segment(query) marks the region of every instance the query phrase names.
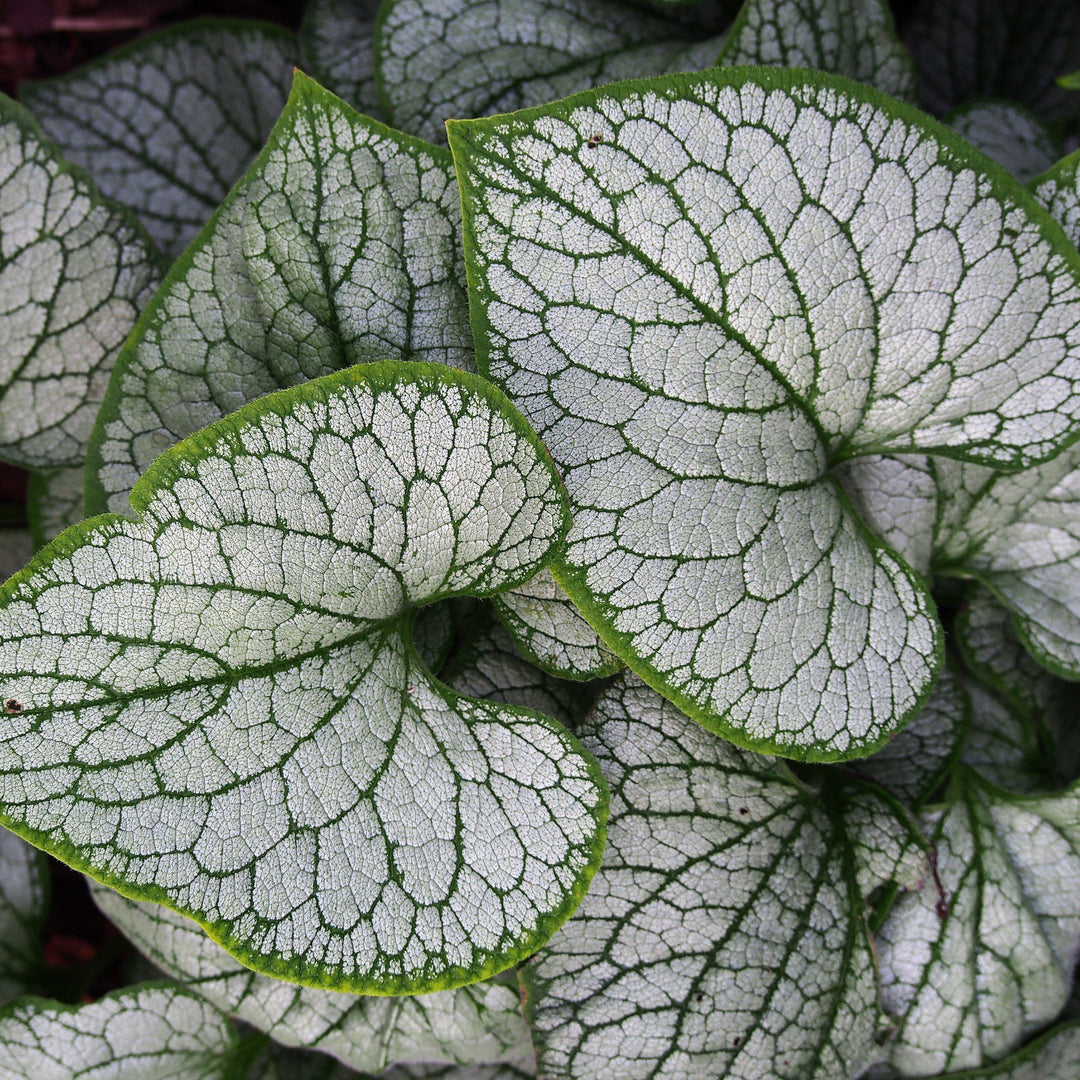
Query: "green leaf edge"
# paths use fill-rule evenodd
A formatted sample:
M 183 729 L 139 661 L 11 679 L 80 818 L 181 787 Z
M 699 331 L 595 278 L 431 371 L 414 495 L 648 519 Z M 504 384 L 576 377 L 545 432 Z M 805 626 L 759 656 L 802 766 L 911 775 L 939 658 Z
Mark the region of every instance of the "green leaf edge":
M 211 242 L 221 217 L 239 196 L 239 191 L 279 147 L 292 131 L 294 111 L 306 103 L 324 100 L 345 111 L 347 115 L 397 143 L 412 156 L 425 154 L 453 168 L 453 163 L 448 150 L 403 133 L 361 113 L 297 68 L 289 97 L 263 148 L 235 183 L 228 194 L 193 240 L 171 265 L 167 274 L 141 314 L 116 359 L 112 376 L 98 412 L 88 446 L 84 487 L 84 509 L 87 516 L 108 513 L 106 492 L 98 474 L 105 464 L 101 451 L 107 437 L 106 426 L 118 419 L 120 404 L 123 398 L 122 382 L 133 361 L 133 355 L 147 328 L 155 325 L 158 315 L 174 285 L 192 268 L 197 254 Z M 544 457 L 551 460 L 545 448 Z M 199 22 L 211 22 L 215 20 L 195 20 Z
M 1030 616 L 1017 610 L 1016 606 L 1005 596 L 996 584 L 993 575 L 976 571 L 968 571 L 966 575 L 992 594 L 996 603 L 1007 611 L 1011 617 L 1013 627 L 1025 651 L 1043 668 L 1051 674 L 1069 682 L 1080 682 L 1080 670 L 1069 667 L 1053 654 L 1048 652 L 1035 642 L 1032 635 L 1032 627 L 1040 625 Z
M 650 91 L 667 100 L 678 100 L 683 88 L 708 82 L 737 88 L 752 82 L 770 91 L 809 85 L 817 89 L 831 89 L 871 105 L 938 140 L 948 164 L 984 173 L 991 181 L 991 193 L 999 199 L 1016 203 L 1030 216 L 1051 248 L 1080 276 L 1080 252 L 1070 243 L 1061 225 L 1041 206 L 1028 188 L 1017 181 L 1006 170 L 940 122 L 914 107 L 848 78 L 800 68 L 785 69 L 735 66 L 698 73 L 669 75 L 651 79 L 616 82 L 542 106 L 484 118 L 447 121 L 448 141 L 456 164 L 474 147 L 483 152 L 472 136 L 498 124 L 514 123 L 507 136 L 528 129 L 534 120 L 551 114 L 553 104 L 563 111 L 595 103 L 602 97 L 621 99 Z M 703 712 L 681 694 L 669 690 L 663 677 L 631 654 L 624 636 L 606 626 L 606 606 L 585 590 L 581 575 L 575 575 L 560 558 L 551 568 L 555 578 L 603 640 L 638 676 L 702 725 L 740 746 L 761 753 L 782 755 L 799 760 L 828 762 L 866 756 L 886 743 L 888 736 L 845 753 L 793 752 L 768 740 L 752 740 L 723 721 L 706 719 Z M 472 213 L 469 207 L 470 182 L 464 169 L 457 169 L 462 198 L 470 320 L 475 341 L 478 369 L 487 377 L 491 370 L 487 316 L 479 298 L 485 293 L 474 257 L 477 242 Z M 1080 422 L 1043 459 L 993 467 L 1002 472 L 1021 471 L 1051 459 L 1080 440 Z M 955 448 L 922 448 L 922 452 L 985 465 L 985 461 Z M 842 492 L 842 498 L 873 548 L 885 548 L 906 567 L 908 563 L 869 532 Z M 933 679 L 894 730 L 902 730 L 924 705 L 933 684 Z M 943 659 L 943 631 L 938 620 L 933 666 L 935 680 Z M 821 436 L 819 424 L 799 394 L 791 395 Z M 922 577 L 908 567 L 913 581 L 929 595 Z M 766 363 L 766 367 L 786 389 L 789 383 Z M 826 470 L 847 458 L 841 452 Z M 856 456 L 863 457 L 876 452 L 870 447 Z M 899 452 L 885 448 L 879 452 Z
M 816 90 L 830 90 L 881 110 L 885 114 L 933 137 L 941 145 L 943 161 L 953 168 L 972 170 L 989 178 L 994 198 L 1016 204 L 1028 215 L 1050 247 L 1074 272 L 1076 285 L 1080 290 L 1080 254 L 1069 240 L 1062 227 L 1035 198 L 1027 186 L 1016 180 L 1004 167 L 968 143 L 940 121 L 909 104 L 849 78 L 805 68 L 779 68 L 764 66 L 730 66 L 693 73 L 681 73 L 609 83 L 541 106 L 481 118 L 447 120 L 448 141 L 456 164 L 472 146 L 484 153 L 472 135 L 509 122 L 512 126 L 500 139 L 528 131 L 534 120 L 577 108 L 596 104 L 602 98 L 621 100 L 647 92 L 669 101 L 679 101 L 683 90 L 705 83 L 737 89 L 750 82 L 767 91 L 787 91 L 808 86 Z M 990 467 L 985 459 L 957 447 L 864 447 L 856 455 L 842 447 L 827 462 L 826 471 L 846 460 L 879 454 L 918 453 L 947 457 L 989 467 L 1002 472 L 1020 472 L 1050 460 L 1080 440 L 1080 416 L 1072 429 L 1040 458 L 997 461 Z M 467 199 L 471 184 L 461 168 L 457 170 L 462 195 L 467 277 L 478 366 L 482 375 L 490 370 L 485 317 L 476 299 L 483 291 L 472 254 L 477 242 Z M 815 415 L 771 363 L 757 359 L 790 394 L 820 437 L 824 435 Z
M 583 870 L 561 906 L 538 921 L 536 932 L 510 951 L 484 953 L 476 968 L 449 968 L 442 977 L 421 983 L 402 980 L 384 984 L 322 979 L 306 970 L 258 955 L 253 958 L 243 943 L 230 936 L 221 922 L 208 921 L 174 903 L 159 886 L 132 887 L 118 877 L 97 870 L 84 860 L 79 848 L 15 821 L 0 807 L 0 824 L 33 845 L 130 899 L 158 903 L 198 923 L 209 937 L 242 963 L 260 973 L 314 988 L 380 996 L 396 996 L 455 988 L 492 977 L 526 960 L 570 917 L 582 900 L 599 866 L 605 845 L 610 796 L 608 786 L 594 757 L 567 728 L 549 716 L 528 708 L 499 703 L 499 708 L 541 722 L 585 761 L 600 798 L 592 815 L 597 824 L 591 860 Z M 199 461 L 202 448 L 254 426 L 263 415 L 283 415 L 296 400 L 319 399 L 342 383 L 364 382 L 391 387 L 405 382 L 455 382 L 487 399 L 537 451 L 556 479 L 564 514 L 563 529 L 540 566 L 553 557 L 570 526 L 568 499 L 549 453 L 513 404 L 496 385 L 477 375 L 439 364 L 390 360 L 356 365 L 317 379 L 258 398 L 166 450 L 146 470 L 133 489 L 129 501 L 139 516 L 153 495 L 176 475 L 178 461 Z M 0 588 L 0 606 L 7 604 L 23 583 L 48 567 L 53 560 L 73 553 L 100 528 L 130 520 L 119 514 L 101 514 L 69 527 Z M 426 666 L 413 647 L 410 627 L 415 607 L 381 624 L 398 630 L 405 640 L 408 657 L 430 678 L 433 689 L 451 704 L 456 700 L 472 701 L 442 683 Z M 498 591 L 515 587 L 537 571 L 531 566 L 519 577 L 502 585 Z M 455 595 L 490 595 L 444 592 L 429 597 L 427 604 Z
M 696 702 L 668 684 L 666 675 L 640 659 L 632 650 L 629 635 L 621 633 L 610 624 L 610 612 L 617 612 L 605 599 L 597 598 L 589 588 L 584 574 L 567 565 L 560 554 L 551 567 L 553 576 L 613 653 L 642 680 L 702 726 L 737 746 L 758 753 L 811 763 L 833 763 L 865 758 L 884 746 L 920 713 L 934 688 L 945 659 L 945 635 L 928 582 L 902 556 L 880 540 L 860 519 L 838 481 L 828 478 L 841 503 L 850 513 L 862 538 L 871 550 L 883 550 L 896 559 L 916 591 L 924 595 L 934 632 L 934 648 L 928 659 L 933 672 L 923 690 L 893 729 L 872 742 L 860 742 L 842 752 L 818 750 L 814 747 L 799 747 L 767 739 L 751 738 L 739 727 L 728 722 L 725 715 L 714 715 L 701 708 Z

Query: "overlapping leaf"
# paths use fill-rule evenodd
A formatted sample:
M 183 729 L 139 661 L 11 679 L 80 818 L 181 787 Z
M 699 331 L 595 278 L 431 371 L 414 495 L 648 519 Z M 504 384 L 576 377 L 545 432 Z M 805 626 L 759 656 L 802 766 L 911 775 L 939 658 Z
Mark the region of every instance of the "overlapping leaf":
M 99 907 L 156 966 L 227 1013 L 252 1025 L 283 1045 L 306 1048 L 331 1055 L 353 1069 L 378 1072 L 400 1062 L 457 1063 L 526 1062 L 532 1054 L 528 1033 L 520 1013 L 518 994 L 509 987 L 486 983 L 407 998 L 359 996 L 298 986 L 252 972 L 232 958 L 191 921 L 159 905 L 130 900 L 103 886 L 91 887 Z
M 103 196 L 83 172 L 64 161 L 24 108 L 0 95 L 0 458 L 28 467 L 53 467 L 80 464 L 115 356 L 160 278 L 159 255 L 132 215 Z
M 925 864 L 894 804 L 867 791 L 830 780 L 819 794 L 809 790 L 773 761 L 739 751 L 694 724 L 632 676 L 620 676 L 581 728 L 582 739 L 601 763 L 612 791 L 608 844 L 600 870 L 578 912 L 523 970 L 527 1018 L 533 1027 L 541 1075 L 577 1080 L 599 1076 L 800 1080 L 852 1079 L 881 1054 L 874 1038 L 884 1031 L 863 901 L 875 887 L 893 878 L 913 885 Z
M 942 1080 L 1072 1080 L 1080 1071 L 1080 1024 L 1070 1023 L 1061 1025 L 1028 1044 L 1025 1048 L 997 1065 L 940 1078 Z
M 693 20 L 611 0 L 390 0 L 381 8 L 376 39 L 376 60 L 380 89 L 393 125 L 436 142 L 444 138 L 443 123 L 448 118 L 482 116 L 550 101 L 612 80 L 703 68 L 715 63 L 723 40 Z
M 75 1080 L 88 1075 L 123 1076 L 125 1080 L 228 1080 L 236 1074 L 233 1058 L 238 1043 L 226 1017 L 202 999 L 178 987 L 148 984 L 110 994 L 91 1004 L 71 1007 L 39 999 L 27 999 L 0 1011 L 0 1079 L 5 1080 Z
M 306 8 L 299 36 L 308 70 L 324 86 L 363 113 L 378 118 L 382 112 L 376 88 L 374 64 L 374 26 L 379 0 L 312 0 Z
M 1080 445 L 1071 447 L 1043 465 L 1017 474 L 1004 474 L 985 469 L 939 469 L 940 498 L 954 507 L 953 519 L 939 529 L 937 568 L 943 574 L 975 575 L 1015 614 L 1017 629 L 1026 646 L 1044 666 L 1068 678 L 1080 678 L 1080 588 L 1076 587 L 1080 568 Z
M 1024 793 L 1044 792 L 1060 786 L 1054 760 L 1054 745 L 1045 728 L 1033 715 L 1015 707 L 976 682 L 972 682 L 966 687 L 972 705 L 972 719 L 964 744 L 963 759 L 987 780 L 1009 791 Z
M 453 123 L 451 139 L 462 177 L 480 364 L 527 414 L 564 473 L 575 522 L 556 577 L 606 641 L 634 670 L 696 718 L 747 746 L 823 759 L 866 753 L 911 717 L 928 690 L 937 664 L 937 630 L 928 596 L 905 566 L 866 535 L 828 473 L 840 461 L 877 452 L 931 450 L 999 466 L 1020 467 L 1058 451 L 1080 420 L 1080 260 L 1025 191 L 917 113 L 840 79 L 728 70 L 614 87 L 511 117 Z
M 35 470 L 30 476 L 27 494 L 27 511 L 35 548 L 40 548 L 60 534 L 63 530 L 84 519 L 84 484 L 85 466 L 79 465 L 64 468 L 47 470 Z
M 607 647 L 581 615 L 548 571 L 543 571 L 529 582 L 496 598 L 494 602 L 502 620 L 529 659 L 546 671 L 560 678 L 579 680 L 598 678 L 612 674 L 622 667 L 622 663 Z
M 1025 104 L 1045 121 L 1076 114 L 1080 105 L 1076 96 L 1057 85 L 1056 78 L 1080 66 L 1080 8 L 1071 0 L 1046 0 L 1034 5 L 1018 0 L 923 0 L 905 29 L 905 38 L 918 67 L 924 105 L 941 116 L 973 98 L 992 96 Z
M 23 84 L 19 93 L 45 130 L 71 160 L 85 167 L 105 194 L 134 208 L 159 246 L 169 257 L 177 255 L 199 230 L 258 151 L 284 105 L 299 52 L 295 38 L 282 28 L 252 21 L 206 19 L 145 36 L 72 73 L 55 79 Z
M 766 65 L 813 68 L 853 78 L 869 84 L 896 98 L 914 99 L 916 82 L 913 63 L 896 35 L 891 11 L 883 0 L 746 0 L 723 46 L 718 63 L 734 65 Z
M 98 421 L 90 454 L 88 507 L 124 512 L 128 492 L 139 475 L 164 448 L 260 395 L 360 362 L 395 357 L 470 367 L 474 363 L 460 246 L 460 206 L 449 155 L 362 117 L 307 78 L 298 74 L 290 100 L 262 153 L 197 240 L 172 269 L 124 351 Z
M 988 687 L 992 688 L 1014 715 L 1021 717 L 1031 732 L 1027 742 L 1034 743 L 1034 758 L 1039 764 L 1045 786 L 1047 774 L 1059 781 L 1050 785 L 1056 787 L 1075 779 L 1080 758 L 1080 726 L 1076 721 L 1080 705 L 1080 686 L 1055 677 L 1032 658 L 1016 634 L 1011 614 L 999 606 L 985 590 L 975 590 L 955 622 L 956 641 L 969 667 Z M 1002 786 L 1012 786 L 1001 779 Z
M 5 588 L 0 616 L 0 697 L 14 701 L 0 743 L 0 804 L 5 822 L 41 846 L 133 896 L 163 901 L 199 920 L 245 964 L 327 988 L 403 993 L 457 986 L 503 969 L 535 949 L 575 907 L 599 858 L 605 799 L 597 768 L 559 724 L 537 714 L 462 698 L 434 680 L 409 643 L 411 609 L 456 593 L 487 593 L 516 584 L 539 569 L 565 530 L 565 499 L 545 451 L 496 389 L 474 376 L 431 365 L 367 364 L 259 401 L 162 456 L 131 494 L 140 521 L 102 517 L 65 533 Z
M 538 669 L 523 658 L 513 638 L 490 610 L 476 612 L 446 666 L 440 673 L 441 679 L 458 692 L 467 696 L 519 705 L 539 711 L 556 718 L 573 730 L 592 702 L 589 692 Z
M 891 1060 L 906 1076 L 932 1076 L 994 1064 L 1057 1016 L 1069 997 L 1080 938 L 1080 917 L 1075 900 L 1080 888 L 1080 786 L 1058 795 L 1022 799 L 990 786 L 966 769 L 955 776 L 947 804 L 924 814 L 924 825 L 936 844 L 937 870 L 944 894 L 927 883 L 921 891 L 901 895 L 880 931 L 878 944 L 885 1008 L 900 1018 L 899 1034 L 891 1045 Z
M 1015 177 L 1024 184 L 1047 170 L 1061 155 L 1050 134 L 1034 115 L 1022 108 L 1007 102 L 975 102 L 958 110 L 948 117 L 949 126 L 969 142 L 1005 167 Z
M 0 1005 L 28 991 L 34 978 L 43 968 L 40 939 L 42 926 L 49 903 L 49 880 L 46 856 L 7 830 L 0 829 Z
M 1074 246 L 1080 247 L 1080 151 L 1076 151 L 1060 161 L 1044 174 L 1031 182 L 1030 186 L 1036 198 L 1063 227 Z
M 944 780 L 964 748 L 971 724 L 971 703 L 967 692 L 955 673 L 947 668 L 939 678 L 928 700 L 914 720 L 885 746 L 857 766 L 860 773 L 878 781 L 906 805 L 914 808 L 925 802 Z

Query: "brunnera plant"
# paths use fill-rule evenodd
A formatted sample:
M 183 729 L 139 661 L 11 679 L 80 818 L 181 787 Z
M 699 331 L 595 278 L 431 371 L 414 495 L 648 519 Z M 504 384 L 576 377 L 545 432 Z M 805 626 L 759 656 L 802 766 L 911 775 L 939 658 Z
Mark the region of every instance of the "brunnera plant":
M 297 37 L 262 23 L 206 20 L 154 34 L 0 108 L 0 453 L 30 470 L 28 565 L 19 528 L 3 530 L 11 576 L 0 604 L 0 1078 L 82 1074 L 90 1064 L 132 1077 L 703 1078 L 818 1080 L 921 1077 L 1072 1080 L 1080 1063 L 1073 976 L 1080 940 L 1080 156 L 1074 150 L 1080 99 L 1056 81 L 1080 64 L 1080 44 L 987 0 L 924 0 L 900 36 L 880 0 L 625 3 L 614 0 L 314 0 Z M 50 1000 L 39 931 L 49 905 L 47 852 L 88 875 L 96 904 L 153 966 L 152 977 L 78 1006 Z

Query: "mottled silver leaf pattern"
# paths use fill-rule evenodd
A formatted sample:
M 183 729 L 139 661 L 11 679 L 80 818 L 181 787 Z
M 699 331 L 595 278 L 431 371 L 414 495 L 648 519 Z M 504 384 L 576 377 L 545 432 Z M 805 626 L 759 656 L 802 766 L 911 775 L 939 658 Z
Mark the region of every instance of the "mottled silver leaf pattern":
M 383 997 L 361 996 L 300 986 L 249 971 L 211 940 L 198 925 L 161 905 L 131 900 L 96 882 L 90 888 L 99 907 L 151 962 L 226 1013 L 253 1025 L 284 1046 L 320 1051 L 356 1070 L 378 1072 L 399 1062 L 485 1063 L 505 1061 L 522 1064 L 532 1058 L 531 1045 L 520 1011 L 517 993 L 505 986 L 484 983 L 412 997 Z
M 0 1080 L 81 1080 L 88 1077 L 121 1080 L 228 1080 L 236 1072 L 231 1057 L 237 1042 L 227 1018 L 202 999 L 179 987 L 148 984 L 110 994 L 90 1004 L 66 1006 L 40 999 L 26 999 L 0 1011 Z
M 156 249 L 129 211 L 103 197 L 83 171 L 66 163 L 23 107 L 0 95 L 0 458 L 31 469 L 80 464 L 118 351 L 162 276 Z
M 974 102 L 950 114 L 947 121 L 950 127 L 977 148 L 1002 165 L 1022 183 L 1026 183 L 1047 170 L 1061 155 L 1050 134 L 1034 115 L 1022 108 L 1007 102 Z
M 204 224 L 260 148 L 285 103 L 299 51 L 295 38 L 282 28 L 251 21 L 209 19 L 174 27 L 139 39 L 66 76 L 21 85 L 21 97 L 68 158 L 86 168 L 105 193 L 134 209 L 164 253 L 176 257 Z
M 772 760 L 737 750 L 693 723 L 631 675 L 620 675 L 581 728 L 581 737 L 600 762 L 613 792 L 607 846 L 601 869 L 577 913 L 523 969 L 527 1017 L 532 1025 L 542 1076 L 588 1080 L 599 1076 L 800 1080 L 852 1079 L 881 1054 L 874 1037 L 882 1030 L 872 952 L 863 914 L 865 896 L 891 878 L 913 886 L 926 870 L 923 852 L 911 842 L 909 829 L 886 801 L 859 788 L 833 787 L 819 797 Z
M 923 813 L 923 824 L 936 847 L 937 874 L 943 894 L 929 877 L 921 890 L 900 895 L 880 931 L 878 945 L 885 1009 L 899 1017 L 900 1031 L 891 1045 L 891 1060 L 906 1077 L 933 1076 L 993 1064 L 1057 1016 L 1069 997 L 1080 938 L 1080 915 L 1075 902 L 1080 889 L 1080 785 L 1061 794 L 1024 799 L 988 786 L 966 769 L 954 778 L 947 805 Z
M 716 62 L 723 39 L 649 9 L 612 0 L 388 0 L 381 12 L 375 48 L 382 89 L 392 124 L 432 141 L 443 141 L 445 119 L 489 115 L 551 101 L 590 87 L 617 80 L 708 67 Z
M 761 65 L 813 68 L 854 78 L 897 98 L 915 99 L 916 81 L 913 63 L 896 35 L 892 15 L 885 0 L 746 0 L 725 42 L 720 57 L 720 64 Z
M 162 900 L 198 919 L 249 966 L 327 988 L 397 993 L 446 988 L 493 974 L 535 949 L 574 908 L 599 858 L 605 797 L 596 766 L 556 722 L 504 706 L 457 697 L 426 670 L 407 637 L 411 609 L 459 593 L 485 593 L 518 584 L 541 567 L 566 529 L 565 498 L 543 449 L 500 393 L 480 378 L 441 366 L 391 363 L 362 365 L 260 400 L 161 456 L 131 495 L 139 521 L 109 515 L 67 532 L 0 594 L 0 696 L 21 702 L 0 733 L 0 806 L 12 826 L 81 869 L 140 898 Z
M 312 0 L 307 5 L 299 32 L 299 38 L 308 69 L 318 82 L 360 111 L 375 118 L 381 118 L 381 107 L 376 89 L 374 65 L 374 23 L 380 0 Z
M 298 74 L 289 103 L 265 148 L 209 225 L 173 269 L 123 353 L 96 429 L 91 450 L 88 507 L 125 513 L 127 495 L 139 475 L 163 449 L 261 395 L 359 362 L 396 358 L 474 367 L 460 240 L 460 204 L 449 155 L 364 118 L 304 76 Z
M 527 657 L 544 670 L 560 678 L 578 680 L 593 679 L 615 674 L 623 665 L 586 621 L 555 580 L 550 571 L 545 570 L 526 583 L 495 598 L 494 603 L 501 619 Z

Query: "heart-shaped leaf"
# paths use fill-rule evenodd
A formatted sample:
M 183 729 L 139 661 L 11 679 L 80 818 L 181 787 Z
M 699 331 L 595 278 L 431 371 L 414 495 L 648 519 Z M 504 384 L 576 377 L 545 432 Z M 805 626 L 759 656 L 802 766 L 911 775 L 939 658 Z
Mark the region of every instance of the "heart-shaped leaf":
M 449 153 L 392 131 L 360 115 L 299 73 L 288 103 L 265 148 L 209 224 L 179 260 L 143 316 L 121 358 L 96 427 L 89 455 L 87 505 L 95 510 L 125 511 L 128 492 L 141 473 L 164 448 L 263 394 L 360 362 L 396 357 L 470 367 L 474 365 L 460 244 L 460 204 Z
M 412 0 L 386 0 L 380 11 L 376 40 L 377 73 L 388 116 L 397 127 L 433 141 L 443 141 L 446 118 L 480 116 L 534 105 L 617 79 L 704 68 L 715 63 L 724 39 L 682 12 L 664 13 L 612 0 Z
M 931 1076 L 993 1064 L 1057 1016 L 1068 999 L 1080 940 L 1080 920 L 1074 899 L 1080 892 L 1080 784 L 1059 795 L 1023 799 L 991 786 L 963 768 L 955 775 L 946 805 L 923 813 L 924 826 L 936 845 L 936 866 L 943 893 L 928 882 L 921 890 L 900 896 L 880 931 L 878 946 L 885 1008 L 899 1017 L 900 1029 L 892 1045 L 891 1060 L 906 1076 Z
M 176 986 L 150 984 L 114 992 L 89 1005 L 67 1006 L 37 998 L 24 999 L 0 1011 L 0 1075 L 6 1080 L 72 1080 L 89 1075 L 123 1076 L 124 1080 L 232 1080 L 236 1075 L 235 1055 L 238 1042 L 226 1017 L 193 993 Z
M 1080 339 L 1080 260 L 1023 189 L 925 118 L 847 82 L 818 77 L 727 71 L 615 87 L 515 116 L 450 125 L 462 180 L 481 364 L 527 413 L 563 471 L 574 509 L 574 527 L 556 576 L 604 639 L 632 668 L 697 719 L 744 745 L 820 760 L 866 753 L 909 719 L 928 690 L 937 658 L 937 630 L 928 597 L 892 554 L 867 538 L 828 474 L 831 465 L 885 448 L 931 450 L 1014 468 L 1054 453 L 1070 438 L 1080 403 L 1071 353 Z
M 864 532 L 828 471 L 843 460 L 884 451 L 935 451 L 1014 469 L 1059 451 L 1080 418 L 1080 259 L 1026 191 L 920 113 L 828 76 L 728 70 L 625 84 L 513 116 L 450 124 L 462 183 L 480 365 L 528 415 L 563 472 L 575 518 L 556 577 L 603 638 L 635 671 L 701 722 L 746 746 L 820 760 L 867 753 L 910 719 L 927 693 L 938 663 L 939 637 L 929 597 L 905 566 Z
M 161 901 L 197 919 L 238 958 L 261 971 L 328 988 L 398 994 L 446 988 L 488 976 L 531 953 L 575 908 L 600 856 L 606 795 L 596 767 L 561 726 L 538 714 L 462 698 L 432 678 L 411 645 L 409 625 L 414 608 L 460 592 L 484 594 L 517 584 L 541 568 L 566 530 L 565 499 L 545 450 L 498 391 L 475 376 L 432 365 L 367 364 L 261 399 L 161 456 L 131 493 L 138 522 L 110 515 L 64 533 L 0 593 L 0 696 L 18 702 L 0 741 L 0 805 L 4 821 L 29 839 L 131 896 Z
M 116 354 L 161 276 L 158 253 L 131 213 L 103 197 L 82 170 L 66 163 L 25 109 L 0 94 L 0 457 L 28 468 L 80 465 Z
M 44 964 L 41 948 L 41 929 L 48 908 L 50 889 L 47 857 L 9 831 L 0 828 L 0 1005 L 28 991 L 31 979 L 42 970 Z
M 519 995 L 509 987 L 487 982 L 408 998 L 361 996 L 298 986 L 249 971 L 208 937 L 198 925 L 160 905 L 130 900 L 104 886 L 92 884 L 91 891 L 99 907 L 152 963 L 202 996 L 223 1012 L 249 1023 L 283 1045 L 307 1048 L 332 1055 L 350 1068 L 377 1073 L 400 1062 L 458 1063 L 525 1062 L 533 1055 L 528 1033 L 520 1012 Z
M 577 1080 L 606 1076 L 663 1077 L 723 1077 L 738 1080 L 852 1080 L 882 1054 L 874 1039 L 886 1028 L 877 1004 L 875 964 L 864 914 L 866 896 L 888 880 L 916 883 L 926 866 L 904 817 L 890 801 L 832 775 L 814 793 L 774 761 L 737 750 L 696 725 L 632 676 L 621 675 L 603 696 L 581 729 L 582 740 L 598 758 L 612 791 L 608 843 L 601 868 L 578 912 L 523 970 L 527 1019 L 533 1028 L 541 1075 Z
M 179 253 L 205 222 L 261 146 L 285 102 L 299 52 L 295 37 L 280 27 L 248 20 L 202 19 L 142 37 L 69 74 L 55 79 L 22 83 L 19 95 L 69 159 L 85 167 L 105 194 L 134 208 L 161 249 L 171 258 Z

